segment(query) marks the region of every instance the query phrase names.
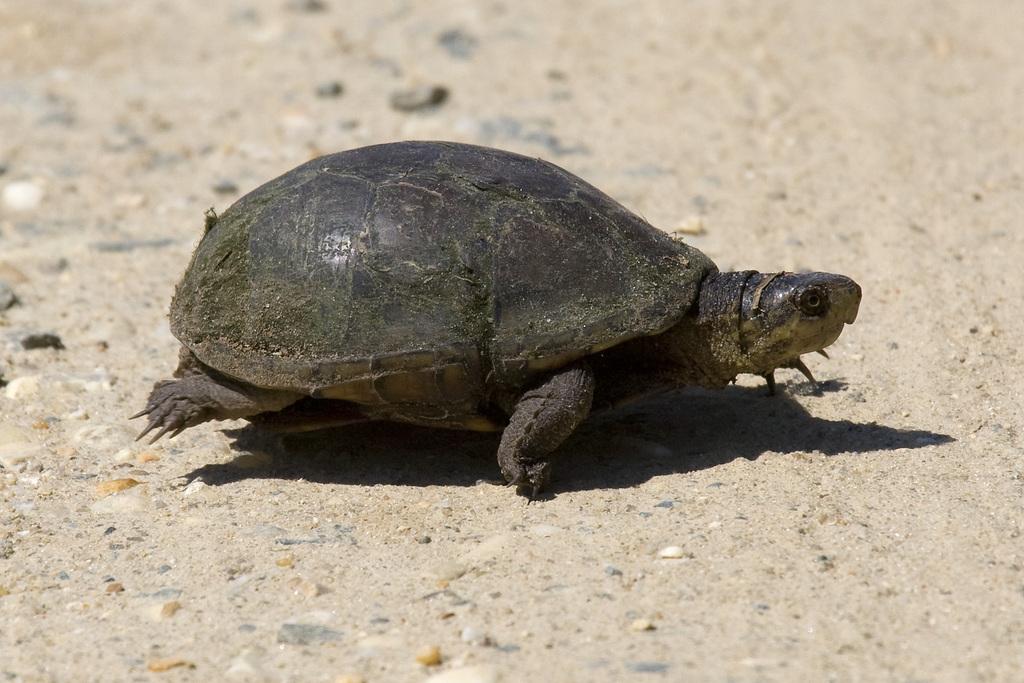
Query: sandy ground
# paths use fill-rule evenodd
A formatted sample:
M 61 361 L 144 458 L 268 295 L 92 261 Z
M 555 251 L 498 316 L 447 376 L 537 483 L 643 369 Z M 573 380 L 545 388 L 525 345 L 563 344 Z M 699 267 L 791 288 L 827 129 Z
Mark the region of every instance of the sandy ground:
M 1024 333 L 1024 39 L 1024 4 L 999 0 L 862 2 L 704 0 L 613 2 L 326 0 L 0 0 L 0 278 L 19 301 L 0 316 L 0 679 L 7 681 L 497 681 L 695 680 L 710 681 L 1007 681 L 1024 679 L 1024 579 L 1021 338 Z M 794 371 L 780 371 L 785 395 L 769 399 L 753 379 L 721 392 L 685 391 L 590 420 L 567 444 L 548 497 L 529 505 L 500 483 L 493 436 L 375 425 L 303 437 L 271 438 L 235 423 L 208 424 L 153 446 L 132 441 L 140 425 L 126 420 L 175 364 L 177 344 L 166 328 L 167 303 L 202 229 L 202 215 L 313 156 L 376 142 L 419 138 L 488 144 L 546 158 L 586 178 L 666 230 L 704 228 L 686 238 L 726 268 L 829 270 L 854 276 L 866 293 L 860 315 L 825 358 L 807 360 L 823 382 L 819 395 Z M 394 107 L 396 92 L 444 87 L 445 101 L 409 111 Z

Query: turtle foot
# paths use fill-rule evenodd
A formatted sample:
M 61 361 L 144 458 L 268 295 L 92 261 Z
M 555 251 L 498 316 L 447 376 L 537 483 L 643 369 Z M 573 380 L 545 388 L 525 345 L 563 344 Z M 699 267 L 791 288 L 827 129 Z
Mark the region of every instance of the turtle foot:
M 512 472 L 503 472 L 508 480 L 508 486 L 516 488 L 517 494 L 527 498 L 528 502 L 534 501 L 547 485 L 550 477 L 551 468 L 550 463 L 545 461 L 533 463 L 527 466 L 517 463 L 514 467 Z
M 196 402 L 188 390 L 190 382 L 186 380 L 165 380 L 156 383 L 144 409 L 128 419 L 134 419 L 148 415 L 149 419 L 148 423 L 136 438 L 136 442 L 154 430 L 159 429 L 148 443 L 153 443 L 169 432 L 173 438 L 185 429 L 210 419 L 210 409 Z

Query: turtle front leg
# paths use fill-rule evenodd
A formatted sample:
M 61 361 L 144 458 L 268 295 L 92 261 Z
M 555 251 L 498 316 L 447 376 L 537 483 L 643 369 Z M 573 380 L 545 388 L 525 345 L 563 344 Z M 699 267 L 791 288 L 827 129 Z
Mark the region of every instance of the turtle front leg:
M 532 500 L 547 484 L 550 474 L 550 455 L 588 415 L 592 404 L 595 382 L 593 372 L 586 362 L 580 361 L 568 366 L 520 396 L 512 413 L 509 424 L 504 430 L 498 451 L 498 462 L 509 485 L 516 486 L 518 493 Z
M 280 410 L 301 398 L 301 394 L 280 390 L 264 389 L 231 381 L 220 374 L 202 372 L 175 373 L 180 379 L 156 382 L 145 408 L 130 419 L 148 415 L 150 420 L 136 439 L 141 438 L 154 429 L 158 429 L 150 444 L 168 433 L 175 436 L 185 429 L 210 420 L 223 420 L 249 417 L 262 412 Z

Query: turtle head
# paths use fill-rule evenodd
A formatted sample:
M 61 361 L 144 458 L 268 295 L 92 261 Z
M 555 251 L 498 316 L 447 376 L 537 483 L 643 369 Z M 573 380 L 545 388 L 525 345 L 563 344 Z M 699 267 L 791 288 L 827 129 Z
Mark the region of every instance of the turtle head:
M 792 367 L 800 370 L 813 381 L 809 372 L 800 359 L 801 353 L 822 352 L 838 338 L 845 325 L 855 321 L 861 298 L 861 288 L 847 276 L 825 273 L 761 273 L 752 271 L 711 274 L 702 285 L 698 308 L 697 327 L 703 330 L 704 341 L 724 376 L 749 373 L 765 376 L 771 390 L 774 386 L 772 374 L 777 367 Z

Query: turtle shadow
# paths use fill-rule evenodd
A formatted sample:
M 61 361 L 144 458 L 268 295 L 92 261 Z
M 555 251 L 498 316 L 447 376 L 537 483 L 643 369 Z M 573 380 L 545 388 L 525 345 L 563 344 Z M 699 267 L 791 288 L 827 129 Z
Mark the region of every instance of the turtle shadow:
M 817 452 L 828 455 L 925 447 L 954 441 L 947 435 L 924 430 L 903 429 L 846 420 L 830 421 L 812 416 L 793 396 L 845 391 L 844 384 L 832 381 L 811 390 L 808 385 L 790 385 L 785 393 L 767 398 L 763 388 L 731 387 L 715 392 L 689 388 L 589 418 L 559 450 L 552 481 L 544 498 L 564 491 L 627 488 L 666 474 L 696 472 L 741 458 L 753 460 L 766 452 Z M 199 477 L 212 486 L 250 479 L 304 479 L 319 483 L 370 486 L 377 484 L 409 486 L 472 486 L 481 481 L 504 483 L 495 458 L 501 434 L 442 430 L 390 423 L 367 423 L 303 433 L 277 433 L 249 426 L 225 431 L 239 455 L 233 462 L 205 465 L 185 475 L 189 480 Z
M 559 477 L 552 491 L 629 487 L 670 473 L 688 473 L 713 468 L 740 458 L 753 461 L 765 453 L 816 452 L 827 456 L 919 448 L 955 441 L 951 436 L 926 430 L 900 429 L 881 425 L 814 417 L 794 395 L 813 409 L 814 397 L 829 393 L 848 391 L 845 384 L 835 380 L 813 386 L 807 383 L 788 387 L 785 394 L 767 398 L 762 388 L 732 387 L 716 392 L 687 389 L 618 412 L 595 416 L 586 429 L 581 429 L 578 438 L 567 444 L 558 465 Z M 857 392 L 851 392 L 851 400 L 862 400 Z

